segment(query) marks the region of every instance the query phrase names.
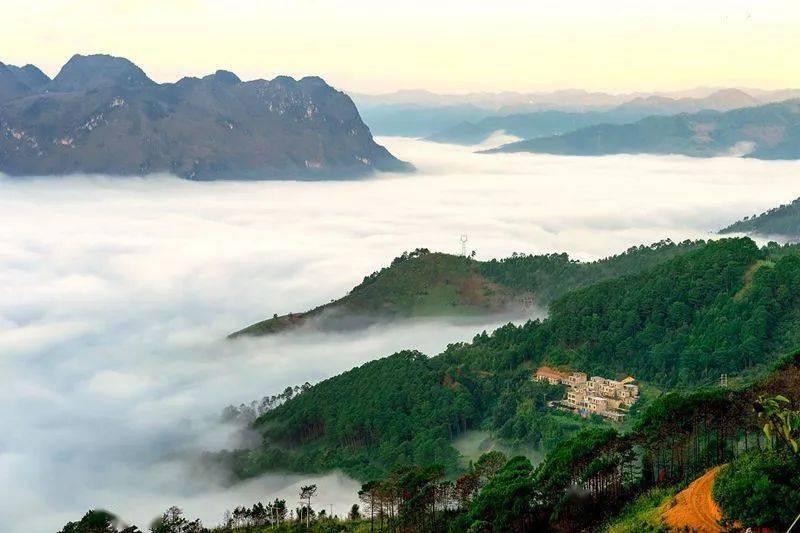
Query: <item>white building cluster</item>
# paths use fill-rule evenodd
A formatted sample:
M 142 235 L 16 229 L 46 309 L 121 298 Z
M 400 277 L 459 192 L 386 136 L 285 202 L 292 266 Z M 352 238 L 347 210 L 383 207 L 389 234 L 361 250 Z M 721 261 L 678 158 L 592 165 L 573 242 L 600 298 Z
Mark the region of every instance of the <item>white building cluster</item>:
M 567 388 L 566 398 L 557 402 L 551 402 L 552 406 L 578 413 L 584 416 L 595 414 L 614 421 L 622 421 L 625 417 L 629 408 L 639 399 L 639 389 L 633 377 L 628 377 L 620 381 L 594 376 L 588 378 L 587 374 L 580 372 L 564 373 L 549 367 L 544 366 L 539 368 L 534 376 L 535 380 L 548 382 L 552 384 L 564 384 Z

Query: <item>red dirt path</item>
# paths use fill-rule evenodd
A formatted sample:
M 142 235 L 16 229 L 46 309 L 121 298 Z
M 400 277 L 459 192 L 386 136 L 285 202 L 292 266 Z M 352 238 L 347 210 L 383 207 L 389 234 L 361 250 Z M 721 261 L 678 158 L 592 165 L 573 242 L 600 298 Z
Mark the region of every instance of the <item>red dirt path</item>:
M 705 474 L 693 482 L 676 496 L 676 502 L 674 506 L 664 513 L 663 518 L 666 524 L 673 528 L 680 530 L 686 527 L 691 531 L 696 531 L 700 533 L 715 533 L 727 531 L 717 523 L 721 517 L 721 513 L 712 496 L 712 489 L 715 478 L 720 468 L 719 466 L 710 470 Z

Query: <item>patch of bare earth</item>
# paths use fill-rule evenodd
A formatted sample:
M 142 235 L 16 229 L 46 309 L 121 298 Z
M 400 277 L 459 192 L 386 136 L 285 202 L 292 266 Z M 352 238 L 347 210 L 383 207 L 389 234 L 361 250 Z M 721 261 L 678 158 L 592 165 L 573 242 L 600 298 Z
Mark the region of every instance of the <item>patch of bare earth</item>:
M 712 495 L 713 484 L 720 468 L 718 465 L 693 482 L 676 496 L 674 506 L 664 513 L 663 518 L 664 522 L 673 529 L 680 530 L 696 531 L 700 533 L 714 533 L 727 531 L 719 523 L 722 517 L 721 512 Z
M 502 286 L 488 280 L 478 274 L 473 273 L 459 282 L 458 288 L 462 302 L 468 305 L 487 309 L 491 311 L 502 311 L 507 309 L 513 300 L 513 296 L 511 292 Z

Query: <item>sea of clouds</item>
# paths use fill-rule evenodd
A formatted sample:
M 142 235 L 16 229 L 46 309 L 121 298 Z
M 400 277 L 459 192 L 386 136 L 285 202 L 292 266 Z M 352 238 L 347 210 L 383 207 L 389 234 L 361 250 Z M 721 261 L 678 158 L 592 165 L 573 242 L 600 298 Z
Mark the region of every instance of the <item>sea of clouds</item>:
M 377 326 L 351 334 L 289 334 L 262 339 L 225 340 L 225 334 L 276 313 L 298 312 L 336 298 L 404 251 L 419 247 L 459 253 L 461 233 L 480 259 L 523 253 L 566 252 L 579 259 L 593 259 L 662 239 L 704 238 L 728 223 L 800 196 L 800 164 L 731 158 L 701 159 L 644 156 L 564 157 L 522 154 L 478 155 L 472 149 L 404 139 L 382 139 L 396 155 L 417 165 L 417 174 L 383 175 L 370 180 L 315 182 L 190 182 L 162 175 L 146 178 L 73 177 L 56 179 L 0 179 L 0 494 L 0 531 L 12 533 L 54 531 L 92 507 L 107 508 L 142 527 L 171 504 L 213 526 L 228 508 L 281 496 L 293 505 L 298 485 L 314 480 L 320 485 L 318 501 L 342 515 L 354 501 L 358 483 L 336 472 L 321 476 L 269 475 L 227 488 L 220 477 L 198 472 L 192 461 L 200 452 L 233 446 L 233 428 L 220 425 L 219 414 L 224 405 L 247 402 L 306 381 L 314 382 L 405 347 L 432 353 L 498 324 L 436 320 Z

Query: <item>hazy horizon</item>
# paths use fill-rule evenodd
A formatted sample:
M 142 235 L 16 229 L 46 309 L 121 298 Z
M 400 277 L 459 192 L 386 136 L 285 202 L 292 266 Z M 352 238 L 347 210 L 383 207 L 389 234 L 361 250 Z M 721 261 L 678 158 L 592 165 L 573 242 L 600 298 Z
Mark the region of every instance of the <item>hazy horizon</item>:
M 174 83 L 185 77 L 200 77 L 211 74 L 219 70 L 228 70 L 239 76 L 245 81 L 261 79 L 270 80 L 280 76 L 288 76 L 298 79 L 310 76 L 320 76 L 336 88 L 350 95 L 376 97 L 400 94 L 425 93 L 442 97 L 461 97 L 473 95 L 502 95 L 506 94 L 527 95 L 544 95 L 562 92 L 584 92 L 588 94 L 602 94 L 621 97 L 629 96 L 656 95 L 676 98 L 710 94 L 719 90 L 736 89 L 753 94 L 800 90 L 800 81 L 793 84 L 769 86 L 740 83 L 721 83 L 716 85 L 690 82 L 672 87 L 649 86 L 633 88 L 589 88 L 582 86 L 569 84 L 540 86 L 512 89 L 501 86 L 486 88 L 437 89 L 422 85 L 413 85 L 397 88 L 377 88 L 361 90 L 351 87 L 346 84 L 340 86 L 321 75 L 311 72 L 293 75 L 280 72 L 273 72 L 268 75 L 259 75 L 257 71 L 248 76 L 241 76 L 239 71 L 223 64 L 205 69 L 201 68 L 195 71 L 189 70 L 178 76 L 153 76 L 145 66 L 136 62 L 129 55 L 102 50 L 77 50 L 64 57 L 63 62 L 59 64 L 49 60 L 45 63 L 37 63 L 27 60 L 13 62 L 0 56 L 0 62 L 20 67 L 28 65 L 36 66 L 52 79 L 57 75 L 64 64 L 75 55 L 110 55 L 131 60 L 157 83 Z
M 779 85 L 772 87 L 742 84 L 723 84 L 714 85 L 689 83 L 669 88 L 645 87 L 622 89 L 589 88 L 570 84 L 513 89 L 500 86 L 482 89 L 472 88 L 464 88 L 452 90 L 438 90 L 422 85 L 397 88 L 357 90 L 344 85 L 335 87 L 351 95 L 373 97 L 388 96 L 402 94 L 427 94 L 443 97 L 458 97 L 486 95 L 544 95 L 563 92 L 584 92 L 588 94 L 603 94 L 620 97 L 650 95 L 658 95 L 676 98 L 683 97 L 696 97 L 709 94 L 719 90 L 736 89 L 746 92 L 753 92 L 752 97 L 764 93 L 800 90 L 800 81 L 794 85 Z M 50 59 L 41 64 L 26 60 L 14 62 L 0 56 L 0 62 L 19 67 L 30 65 L 36 66 L 51 78 L 55 77 L 70 58 L 76 55 L 88 56 L 95 55 L 110 55 L 131 60 L 138 66 L 156 83 L 174 83 L 185 77 L 200 77 L 211 74 L 218 70 L 228 70 L 239 76 L 240 73 L 224 65 L 206 69 L 200 68 L 195 71 L 188 70 L 181 76 L 163 77 L 152 76 L 146 67 L 136 62 L 128 55 L 101 50 L 76 50 L 64 57 L 62 64 Z M 243 77 L 243 82 L 259 79 L 274 79 L 274 77 L 290 75 L 278 72 L 267 76 L 255 73 L 248 77 Z M 319 76 L 313 72 L 294 76 L 298 79 L 308 76 Z

